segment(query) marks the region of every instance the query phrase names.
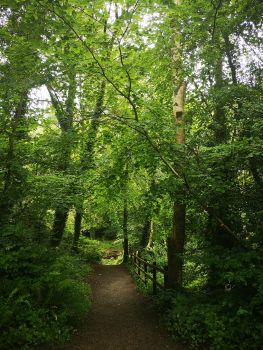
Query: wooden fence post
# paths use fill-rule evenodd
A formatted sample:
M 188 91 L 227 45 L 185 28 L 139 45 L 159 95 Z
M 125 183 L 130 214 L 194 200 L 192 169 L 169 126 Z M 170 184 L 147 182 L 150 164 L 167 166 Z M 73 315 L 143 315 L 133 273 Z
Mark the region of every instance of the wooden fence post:
M 157 283 L 156 285 L 157 279 L 157 273 L 156 266 L 156 262 L 153 262 L 153 272 L 152 270 L 153 278 L 153 294 L 155 295 L 157 292 Z
M 144 284 L 147 285 L 147 283 L 148 279 L 152 280 L 152 285 L 153 295 L 157 294 L 157 288 L 166 289 L 168 288 L 168 282 L 167 284 L 168 276 L 167 272 L 168 270 L 168 266 L 164 266 L 163 268 L 159 268 L 157 265 L 156 261 L 150 263 L 146 260 L 141 258 L 140 256 L 140 252 L 137 251 L 135 252 L 130 251 L 129 256 L 131 265 L 134 265 L 134 271 Z M 157 281 L 157 277 L 158 271 L 163 274 L 164 277 L 163 282 L 163 286 Z M 150 273 L 152 273 L 152 277 L 150 277 Z

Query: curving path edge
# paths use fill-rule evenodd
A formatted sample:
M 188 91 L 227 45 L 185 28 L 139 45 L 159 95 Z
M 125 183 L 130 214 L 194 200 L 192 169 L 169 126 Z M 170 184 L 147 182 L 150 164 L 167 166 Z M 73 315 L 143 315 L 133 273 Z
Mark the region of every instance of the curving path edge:
M 171 338 L 167 332 L 159 323 L 157 314 L 153 310 L 149 301 L 138 292 L 134 283 L 125 266 L 121 265 L 114 266 L 106 265 L 95 265 L 93 271 L 88 278 L 91 285 L 93 296 L 93 303 L 91 311 L 88 315 L 86 321 L 78 331 L 72 338 L 70 342 L 61 347 L 56 348 L 57 350 L 61 349 L 68 350 L 167 350 L 184 350 L 183 346 L 177 343 Z

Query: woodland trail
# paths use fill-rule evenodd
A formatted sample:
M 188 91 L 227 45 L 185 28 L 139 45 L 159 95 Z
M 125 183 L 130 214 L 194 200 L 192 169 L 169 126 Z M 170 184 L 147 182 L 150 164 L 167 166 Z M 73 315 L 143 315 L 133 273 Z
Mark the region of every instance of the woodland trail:
M 92 287 L 93 299 L 92 309 L 83 325 L 73 337 L 70 342 L 63 346 L 55 349 L 74 350 L 164 350 L 168 349 L 173 350 L 184 350 L 183 346 L 175 342 L 158 322 L 158 317 L 147 300 L 136 290 L 136 287 L 125 266 L 121 265 L 112 266 L 108 265 L 96 265 L 88 280 Z

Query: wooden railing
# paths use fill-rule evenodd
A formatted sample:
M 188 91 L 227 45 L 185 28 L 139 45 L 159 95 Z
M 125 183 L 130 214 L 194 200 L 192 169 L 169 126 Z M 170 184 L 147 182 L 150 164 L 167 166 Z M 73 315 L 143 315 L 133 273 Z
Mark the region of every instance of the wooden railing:
M 151 262 L 151 263 L 140 257 L 139 253 L 137 252 L 130 252 L 129 256 L 129 260 L 130 264 L 134 267 L 134 271 L 139 278 L 146 284 L 147 284 L 148 280 L 152 280 L 152 286 L 153 294 L 157 294 L 157 288 L 159 288 L 165 290 L 167 287 L 167 267 L 163 268 L 157 266 L 156 262 Z M 163 276 L 163 283 L 158 282 L 157 273 L 161 273 Z

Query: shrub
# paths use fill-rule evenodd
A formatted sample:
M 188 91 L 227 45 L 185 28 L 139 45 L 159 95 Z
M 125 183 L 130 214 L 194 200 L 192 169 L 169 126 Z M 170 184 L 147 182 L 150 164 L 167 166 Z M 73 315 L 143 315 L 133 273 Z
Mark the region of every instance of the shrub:
M 62 342 L 66 340 L 70 333 L 87 312 L 90 306 L 90 290 L 88 285 L 81 280 L 87 269 L 79 257 L 73 256 L 59 250 L 48 249 L 42 245 L 38 245 L 32 238 L 34 234 L 21 225 L 15 225 L 3 228 L 0 246 L 0 276 L 2 282 L 0 288 L 0 312 L 1 316 L 0 325 L 0 348 L 4 350 L 19 349 L 24 350 L 29 349 L 36 344 Z
M 102 256 L 102 251 L 101 244 L 99 241 L 90 239 L 82 236 L 79 240 L 79 252 L 80 256 L 84 261 L 89 262 L 98 262 L 101 260 Z
M 170 331 L 178 337 L 189 343 L 191 349 L 201 349 L 205 348 L 213 350 L 222 350 L 220 349 L 231 350 L 237 349 L 244 350 L 257 350 L 261 348 L 261 344 L 263 333 L 263 327 L 261 321 L 263 313 L 259 310 L 252 310 L 251 304 L 239 305 L 235 302 L 236 297 L 232 295 L 227 296 L 222 294 L 215 297 L 215 295 L 191 293 L 185 291 L 176 293 L 172 292 L 165 292 L 159 295 L 156 301 L 164 314 L 164 318 Z

